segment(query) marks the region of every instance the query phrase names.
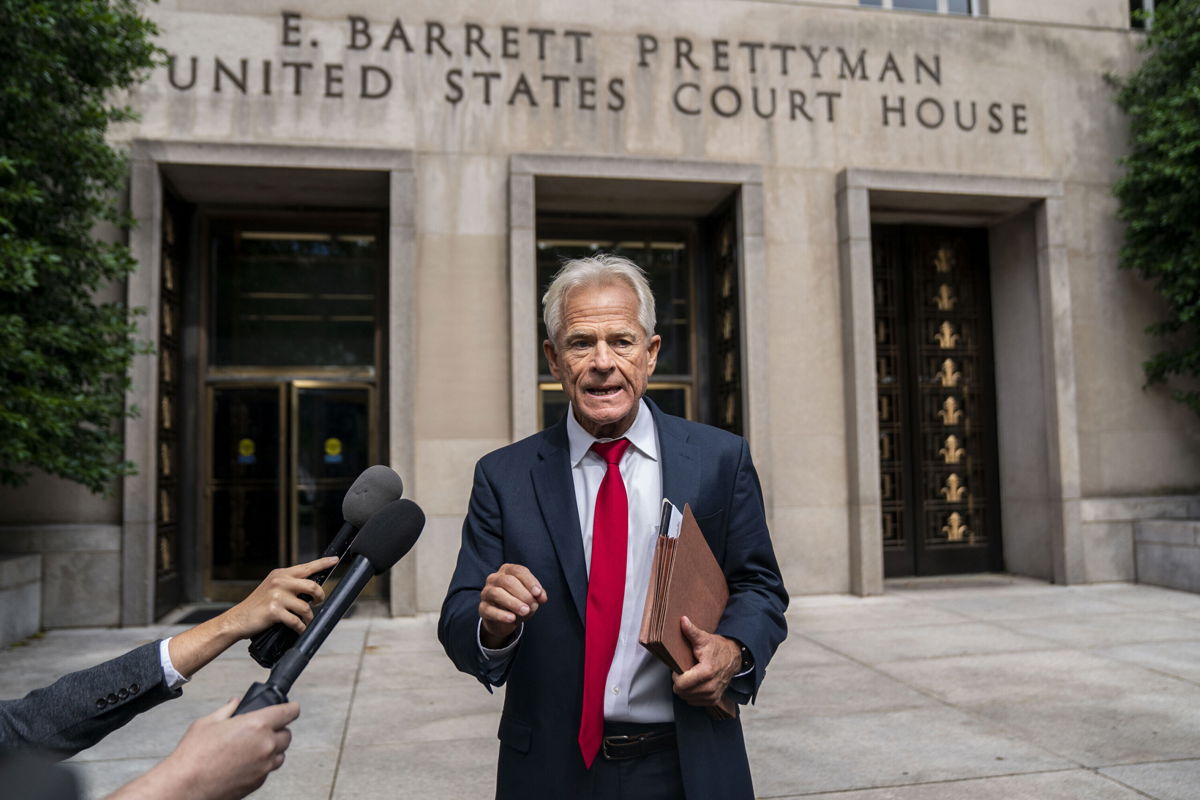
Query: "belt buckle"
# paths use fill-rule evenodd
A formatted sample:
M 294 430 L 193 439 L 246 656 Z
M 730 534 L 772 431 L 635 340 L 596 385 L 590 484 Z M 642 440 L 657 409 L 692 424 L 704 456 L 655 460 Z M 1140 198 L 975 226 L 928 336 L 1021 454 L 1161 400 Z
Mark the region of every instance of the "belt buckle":
M 614 735 L 602 737 L 601 750 L 603 757 L 608 760 L 619 760 L 630 757 L 609 751 L 610 745 L 617 747 L 628 745 L 640 740 L 640 735 Z

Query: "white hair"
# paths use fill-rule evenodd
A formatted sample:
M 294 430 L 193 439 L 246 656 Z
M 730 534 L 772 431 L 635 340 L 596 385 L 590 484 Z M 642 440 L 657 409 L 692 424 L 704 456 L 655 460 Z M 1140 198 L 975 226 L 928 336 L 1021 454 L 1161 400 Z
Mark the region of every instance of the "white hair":
M 654 335 L 655 323 L 655 302 L 644 270 L 626 257 L 602 253 L 594 256 L 568 260 L 560 268 L 551 281 L 542 299 L 544 320 L 549 340 L 557 347 L 566 297 L 573 290 L 585 287 L 610 285 L 619 281 L 627 283 L 638 298 L 638 319 L 648 340 Z

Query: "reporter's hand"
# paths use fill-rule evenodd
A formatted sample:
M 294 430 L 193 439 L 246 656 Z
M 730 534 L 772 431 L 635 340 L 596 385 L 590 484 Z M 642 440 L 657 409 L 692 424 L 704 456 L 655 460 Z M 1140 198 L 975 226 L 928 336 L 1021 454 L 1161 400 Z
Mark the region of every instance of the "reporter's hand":
M 326 557 L 302 564 L 274 570 L 246 599 L 221 614 L 171 638 L 168 644 L 169 656 L 176 671 L 187 679 L 239 640 L 250 637 L 279 621 L 298 632 L 303 631 L 314 615 L 309 603 L 298 596 L 302 593 L 312 595 L 314 604 L 323 601 L 325 596 L 321 587 L 306 576 L 336 565 L 336 557 Z
M 309 602 L 299 598 L 300 593 L 312 596 L 312 605 L 318 605 L 326 598 L 322 587 L 307 577 L 337 564 L 338 559 L 332 556 L 289 567 L 272 570 L 262 582 L 242 601 L 221 615 L 228 631 L 238 638 L 249 638 L 279 621 L 300 634 L 313 619 L 313 611 Z
M 692 623 L 685 615 L 681 620 L 681 629 L 690 643 L 698 663 L 681 674 L 672 675 L 674 693 L 690 705 L 701 707 L 715 706 L 719 703 L 741 663 L 741 647 L 733 640 L 718 634 L 706 632 Z
M 484 646 L 494 650 L 502 647 L 521 623 L 531 618 L 548 599 L 546 593 L 532 573 L 525 566 L 514 564 L 503 564 L 498 571 L 489 575 L 480 594 L 479 613 L 481 620 L 481 640 Z
M 108 800 L 159 800 L 163 798 L 186 798 L 190 800 L 239 800 L 260 787 L 271 772 L 283 765 L 285 752 L 291 741 L 291 732 L 285 727 L 299 716 L 299 705 L 295 702 L 265 708 L 237 717 L 231 717 L 239 701 L 235 698 L 216 711 L 193 722 L 173 752 L 147 773 L 111 795 Z

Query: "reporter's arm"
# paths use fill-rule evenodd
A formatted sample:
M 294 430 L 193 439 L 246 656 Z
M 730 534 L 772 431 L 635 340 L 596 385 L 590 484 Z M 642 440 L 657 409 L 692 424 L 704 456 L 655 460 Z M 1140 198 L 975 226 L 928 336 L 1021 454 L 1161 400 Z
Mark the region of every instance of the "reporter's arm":
M 20 700 L 0 701 L 0 748 L 35 748 L 61 760 L 91 746 L 141 713 L 166 700 L 179 696 L 180 691 L 165 685 L 159 654 L 159 642 L 151 642 L 96 666 L 65 675 L 50 686 L 34 690 Z
M 273 570 L 267 577 L 245 600 L 223 613 L 171 638 L 168 646 L 171 663 L 179 674 L 187 679 L 239 640 L 248 638 L 278 622 L 282 623 L 301 633 L 314 616 L 310 604 L 298 596 L 303 593 L 313 597 L 313 603 L 319 603 L 325 598 L 321 586 L 307 577 L 337 563 L 336 557 L 328 557 L 295 566 Z

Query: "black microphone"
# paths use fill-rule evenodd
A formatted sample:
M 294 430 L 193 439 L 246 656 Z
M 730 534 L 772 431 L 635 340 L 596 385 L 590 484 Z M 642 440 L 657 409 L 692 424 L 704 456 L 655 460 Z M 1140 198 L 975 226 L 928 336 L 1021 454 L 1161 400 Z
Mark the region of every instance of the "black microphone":
M 418 505 L 407 499 L 396 499 L 377 511 L 367 522 L 352 543 L 350 550 L 350 566 L 335 589 L 317 611 L 311 623 L 297 641 L 279 660 L 264 683 L 256 682 L 250 687 L 236 710 L 235 715 L 286 702 L 288 692 L 299 675 L 336 624 L 347 612 L 372 576 L 386 572 L 412 548 L 425 525 L 425 515 Z
M 358 531 L 374 513 L 388 503 L 401 497 L 403 492 L 402 481 L 395 471 L 383 465 L 375 465 L 362 472 L 348 490 L 342 502 L 343 525 L 322 555 L 342 558 Z M 251 638 L 248 652 L 260 666 L 271 668 L 296 641 L 299 634 L 282 623 L 277 623 Z M 323 584 L 334 568 L 328 568 L 309 577 L 319 585 Z M 311 601 L 311 596 L 300 594 L 301 599 Z

